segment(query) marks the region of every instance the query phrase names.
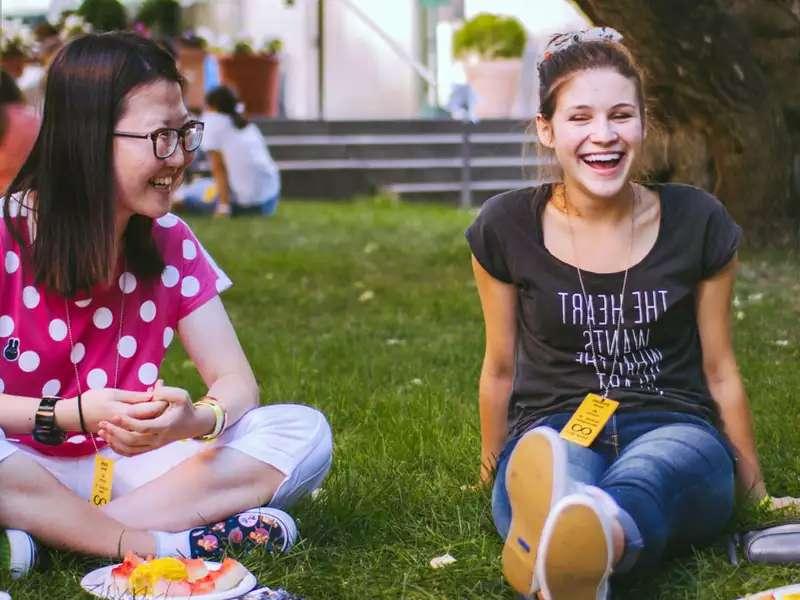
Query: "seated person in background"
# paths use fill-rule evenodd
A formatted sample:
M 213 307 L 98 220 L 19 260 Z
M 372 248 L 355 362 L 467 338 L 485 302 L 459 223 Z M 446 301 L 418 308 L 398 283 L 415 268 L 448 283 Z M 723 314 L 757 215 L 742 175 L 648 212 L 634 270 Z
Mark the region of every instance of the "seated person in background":
M 205 127 L 201 149 L 206 152 L 210 165 L 213 178 L 198 178 L 176 191 L 175 200 L 191 212 L 213 212 L 218 216 L 255 214 L 270 215 L 276 211 L 280 193 L 280 176 L 277 166 L 270 155 L 263 137 L 257 126 L 247 121 L 237 110 L 238 100 L 233 91 L 223 85 L 210 91 L 206 97 L 207 110 L 202 117 Z
M 38 134 L 40 122 L 34 111 L 24 103 L 22 95 L 13 78 L 0 68 L 0 194 L 6 189 L 27 157 L 35 141 Z

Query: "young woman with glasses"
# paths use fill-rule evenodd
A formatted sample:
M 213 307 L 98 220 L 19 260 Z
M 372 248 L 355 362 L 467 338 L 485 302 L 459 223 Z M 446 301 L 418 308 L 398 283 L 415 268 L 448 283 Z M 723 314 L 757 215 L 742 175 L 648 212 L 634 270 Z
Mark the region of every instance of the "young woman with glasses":
M 42 129 L 31 154 L 5 195 L 0 237 L 3 262 L 0 308 L 0 523 L 7 528 L 0 545 L 10 544 L 11 570 L 17 575 L 28 571 L 36 554 L 32 536 L 46 544 L 113 558 L 130 550 L 141 555 L 214 557 L 228 544 L 269 545 L 274 550 L 287 550 L 297 535 L 293 520 L 282 510 L 320 484 L 331 464 L 331 433 L 321 413 L 301 405 L 260 406 L 258 385 L 218 295 L 231 284 L 184 222 L 169 213 L 170 197 L 203 138 L 203 123 L 191 119 L 182 100 L 181 79 L 172 58 L 153 43 L 132 34 L 116 33 L 81 37 L 60 50 L 49 71 Z M 194 402 L 187 391 L 160 380 L 159 366 L 174 336 L 178 336 L 209 391 Z

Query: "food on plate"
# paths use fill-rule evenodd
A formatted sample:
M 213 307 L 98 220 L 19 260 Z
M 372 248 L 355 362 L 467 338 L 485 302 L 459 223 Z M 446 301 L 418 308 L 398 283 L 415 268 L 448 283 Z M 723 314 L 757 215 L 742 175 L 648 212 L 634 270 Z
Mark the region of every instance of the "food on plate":
M 225 591 L 237 587 L 248 573 L 245 567 L 235 560 L 227 558 L 216 568 L 210 568 L 202 559 L 189 559 L 168 557 L 146 560 L 132 553 L 128 553 L 121 564 L 113 568 L 110 573 L 110 586 L 117 592 L 127 592 L 138 598 L 160 598 L 182 596 L 200 597 L 203 595 Z

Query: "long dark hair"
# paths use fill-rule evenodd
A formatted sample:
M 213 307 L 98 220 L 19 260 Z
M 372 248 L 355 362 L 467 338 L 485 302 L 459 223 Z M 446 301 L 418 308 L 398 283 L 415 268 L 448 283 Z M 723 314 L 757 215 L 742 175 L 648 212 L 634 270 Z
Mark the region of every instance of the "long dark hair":
M 24 249 L 37 281 L 60 294 L 69 296 L 112 278 L 116 265 L 111 259 L 115 246 L 116 185 L 113 174 L 113 130 L 126 109 L 125 98 L 133 88 L 160 80 L 183 83 L 172 57 L 154 43 L 135 34 L 115 32 L 81 37 L 60 50 L 49 69 L 42 126 L 32 152 L 11 184 L 5 199 L 4 219 L 11 233 Z M 128 222 L 123 239 L 123 250 L 127 269 L 144 278 L 156 276 L 164 269 L 164 263 L 152 239 L 152 219 L 134 214 Z M 12 217 L 11 194 L 30 191 L 35 192 L 36 238 L 28 249 L 24 244 L 25 223 Z
M 23 98 L 21 92 L 10 74 L 0 68 L 0 141 L 3 139 L 7 125 L 7 118 L 5 108 L 6 104 L 22 102 Z
M 208 92 L 205 99 L 208 106 L 221 113 L 230 116 L 237 129 L 243 129 L 249 122 L 237 110 L 238 99 L 234 92 L 229 88 L 225 86 L 218 86 Z

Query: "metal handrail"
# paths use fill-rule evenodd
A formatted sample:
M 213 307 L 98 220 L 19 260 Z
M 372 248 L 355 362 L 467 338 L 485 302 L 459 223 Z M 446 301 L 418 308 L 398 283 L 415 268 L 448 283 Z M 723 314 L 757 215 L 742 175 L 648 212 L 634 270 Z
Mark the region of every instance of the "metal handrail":
M 370 17 L 350 0 L 338 0 L 377 34 L 415 73 L 433 88 L 438 90 L 438 83 L 435 76 L 431 70 L 411 56 Z

